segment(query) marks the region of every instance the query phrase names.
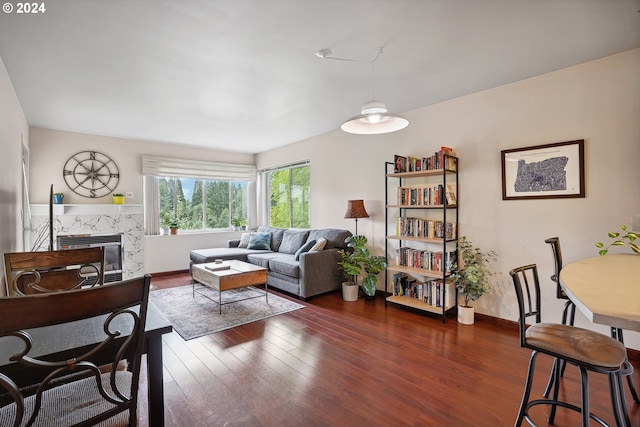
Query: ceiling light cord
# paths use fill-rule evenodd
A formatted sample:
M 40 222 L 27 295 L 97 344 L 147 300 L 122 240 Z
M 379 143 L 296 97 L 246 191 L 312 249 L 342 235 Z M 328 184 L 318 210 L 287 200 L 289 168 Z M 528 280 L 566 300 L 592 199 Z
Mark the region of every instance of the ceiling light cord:
M 370 60 L 366 60 L 346 58 L 331 56 L 334 53 L 329 49 L 322 49 L 316 52 L 316 56 L 323 59 L 327 59 L 343 61 L 352 62 L 374 63 L 380 56 L 383 52 L 383 48 L 382 45 L 374 58 Z
M 315 53 L 320 58 L 351 62 L 371 63 L 372 93 L 372 100 L 365 103 L 362 107 L 360 115 L 352 117 L 341 125 L 341 129 L 346 132 L 350 133 L 367 135 L 368 134 L 379 134 L 393 132 L 403 129 L 408 126 L 408 122 L 404 117 L 389 113 L 384 103 L 375 98 L 376 87 L 375 70 L 375 63 L 383 52 L 383 47 L 380 47 L 375 57 L 370 60 L 362 60 L 337 57 L 331 56 L 333 52 L 329 49 L 323 49 Z

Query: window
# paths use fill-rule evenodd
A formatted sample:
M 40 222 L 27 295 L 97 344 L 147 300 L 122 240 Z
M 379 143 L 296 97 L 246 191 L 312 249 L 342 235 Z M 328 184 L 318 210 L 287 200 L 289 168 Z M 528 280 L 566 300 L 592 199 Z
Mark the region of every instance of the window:
M 297 228 L 310 228 L 310 180 L 309 165 L 307 161 L 306 163 L 297 164 L 270 170 L 265 172 L 268 178 L 269 204 L 269 220 L 271 226 L 288 228 L 292 227 Z
M 237 181 L 210 180 L 191 178 L 176 178 L 164 177 L 159 179 L 159 193 L 160 211 L 159 215 L 160 227 L 166 228 L 175 219 L 180 230 L 195 230 L 229 228 L 232 219 L 237 218 L 246 224 L 247 216 L 247 203 L 248 199 L 247 182 Z
M 159 227 L 168 227 L 171 222 L 175 221 L 181 230 L 199 230 L 228 229 L 237 218 L 241 224 L 247 224 L 251 221 L 249 210 L 249 194 L 255 194 L 256 169 L 254 165 L 221 163 L 197 160 L 181 159 L 151 155 L 142 155 L 142 169 L 144 181 L 145 231 L 147 235 L 155 235 L 159 233 Z

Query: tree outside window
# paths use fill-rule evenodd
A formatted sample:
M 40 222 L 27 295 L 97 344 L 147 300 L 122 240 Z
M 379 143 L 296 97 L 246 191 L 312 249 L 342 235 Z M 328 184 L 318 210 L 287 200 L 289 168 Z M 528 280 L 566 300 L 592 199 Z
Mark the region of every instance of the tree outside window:
M 269 173 L 270 203 L 270 225 L 276 227 L 291 228 L 310 228 L 310 182 L 309 165 L 290 167 L 274 170 Z
M 196 230 L 229 228 L 233 218 L 247 219 L 247 183 L 239 181 L 208 180 L 192 178 L 159 178 L 160 208 L 160 227 L 167 227 L 169 223 L 175 220 L 181 230 Z

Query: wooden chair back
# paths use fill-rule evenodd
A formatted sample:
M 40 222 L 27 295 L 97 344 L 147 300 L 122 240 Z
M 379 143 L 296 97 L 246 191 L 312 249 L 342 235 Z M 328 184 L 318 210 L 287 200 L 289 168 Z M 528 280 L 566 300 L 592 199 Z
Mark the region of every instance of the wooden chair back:
M 103 247 L 94 247 L 53 251 L 4 253 L 7 295 L 28 295 L 42 293 L 65 291 L 86 287 L 103 285 L 104 281 L 105 252 Z
M 2 354 L 10 355 L 9 362 L 0 359 L 0 397 L 6 401 L 0 404 L 0 426 L 42 425 L 62 425 L 69 426 L 94 425 L 108 419 L 110 425 L 137 425 L 137 402 L 141 357 L 143 353 L 145 328 L 150 281 L 150 275 L 95 287 L 62 292 L 0 298 L 0 348 L 4 347 Z M 78 341 L 79 329 L 83 331 L 81 345 L 75 344 L 75 350 L 64 350 L 64 343 Z M 25 378 L 38 378 L 37 382 L 25 382 Z

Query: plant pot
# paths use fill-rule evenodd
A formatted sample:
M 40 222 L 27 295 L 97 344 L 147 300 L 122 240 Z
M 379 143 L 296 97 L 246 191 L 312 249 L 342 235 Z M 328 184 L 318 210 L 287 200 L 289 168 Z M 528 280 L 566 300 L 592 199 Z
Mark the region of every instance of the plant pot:
M 357 301 L 358 299 L 358 293 L 359 287 L 356 283 L 350 282 L 343 282 L 342 285 L 343 300 L 346 301 Z
M 364 297 L 365 301 L 375 301 L 376 297 L 376 295 L 375 294 L 371 295 L 364 294 Z
M 125 197 L 123 196 L 112 196 L 113 204 L 124 204 L 125 202 Z
M 60 194 L 53 194 L 52 198 L 53 200 L 53 204 L 63 204 L 64 195 Z
M 178 228 L 176 227 L 171 227 L 170 230 L 170 234 L 173 235 L 177 235 L 178 233 Z
M 458 323 L 464 324 L 466 325 L 470 325 L 474 324 L 474 307 L 470 307 L 458 306 L 457 309 L 457 319 Z

